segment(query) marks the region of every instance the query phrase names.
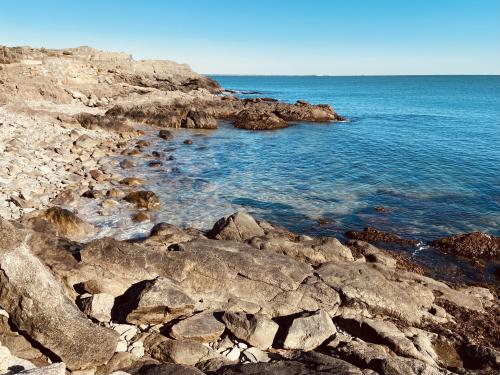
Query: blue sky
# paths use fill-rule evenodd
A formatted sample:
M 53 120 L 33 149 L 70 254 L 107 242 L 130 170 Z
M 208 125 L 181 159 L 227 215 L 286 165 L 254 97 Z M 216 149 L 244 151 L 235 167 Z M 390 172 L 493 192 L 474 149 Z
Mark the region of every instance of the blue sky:
M 101 49 L 127 51 L 137 58 L 158 58 L 187 63 L 201 73 L 244 74 L 326 74 L 330 75 L 389 74 L 500 74 L 500 0 L 315 0 L 264 1 L 212 0 L 141 0 L 89 0 L 45 1 L 0 0 L 0 44 L 41 46 L 54 48 L 87 45 Z

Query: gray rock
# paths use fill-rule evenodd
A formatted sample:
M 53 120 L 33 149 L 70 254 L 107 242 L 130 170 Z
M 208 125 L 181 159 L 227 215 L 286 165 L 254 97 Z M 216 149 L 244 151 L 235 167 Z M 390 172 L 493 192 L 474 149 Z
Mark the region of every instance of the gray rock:
M 109 329 L 95 325 L 81 312 L 65 294 L 64 290 L 49 270 L 30 250 L 27 245 L 30 235 L 30 231 L 17 229 L 10 224 L 0 219 L 0 270 L 0 305 L 9 313 L 12 323 L 19 329 L 63 360 L 70 369 L 78 369 L 99 365 L 107 361 L 113 354 L 119 336 Z
M 212 312 L 202 312 L 204 313 L 197 314 L 191 317 L 187 318 L 172 326 L 171 331 L 171 336 L 176 339 L 188 339 L 201 342 L 212 342 L 217 340 L 221 336 L 225 329 L 225 325 L 217 320 Z
M 238 338 L 247 342 L 251 345 L 264 350 L 272 346 L 274 339 L 279 327 L 278 324 L 261 314 L 249 315 L 242 313 L 235 313 L 225 312 L 222 319 L 227 328 Z
M 200 371 L 193 367 L 178 364 L 168 363 L 161 364 L 147 364 L 143 365 L 136 369 L 131 370 L 129 375 L 203 375 L 203 372 Z
M 320 310 L 312 314 L 294 319 L 286 335 L 283 345 L 284 349 L 299 349 L 309 351 L 314 349 L 320 345 L 327 339 L 335 333 L 336 329 L 329 315 L 324 310 Z
M 211 231 L 210 235 L 212 238 L 224 240 L 245 241 L 257 236 L 264 236 L 264 231 L 250 215 L 242 212 L 238 212 L 226 218 L 222 218 L 218 221 L 215 224 Z

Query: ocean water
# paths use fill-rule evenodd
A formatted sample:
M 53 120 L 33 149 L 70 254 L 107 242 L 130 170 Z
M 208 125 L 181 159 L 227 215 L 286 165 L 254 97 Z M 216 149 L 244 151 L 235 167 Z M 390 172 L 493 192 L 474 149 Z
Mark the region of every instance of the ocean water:
M 167 143 L 151 135 L 145 137 L 153 141 L 151 149 L 165 152 L 164 165 L 157 169 L 147 167 L 148 160 L 141 161 L 128 175 L 146 177 L 146 187 L 156 192 L 162 200 L 162 207 L 155 215 L 155 220 L 205 229 L 210 228 L 216 220 L 237 210 L 245 210 L 258 218 L 278 223 L 295 232 L 313 235 L 341 235 L 348 230 L 361 230 L 368 225 L 384 231 L 395 232 L 404 237 L 426 241 L 460 232 L 481 231 L 500 236 L 500 76 L 309 77 L 255 76 L 213 76 L 224 88 L 236 90 L 244 97 L 260 96 L 273 97 L 286 102 L 293 102 L 300 99 L 315 103 L 329 103 L 340 114 L 348 118 L 350 122 L 321 124 L 299 123 L 283 130 L 256 132 L 235 129 L 229 123 L 222 123 L 216 131 L 177 130 L 175 139 Z M 437 258 L 445 269 L 449 260 L 424 246 L 406 250 L 433 265 Z M 151 224 L 122 224 L 119 234 L 123 237 L 139 235 L 149 229 Z M 101 219 L 101 223 L 112 229 L 117 227 L 115 218 Z M 193 140 L 192 146 L 182 144 L 187 137 Z M 377 212 L 376 206 L 385 207 L 386 213 Z

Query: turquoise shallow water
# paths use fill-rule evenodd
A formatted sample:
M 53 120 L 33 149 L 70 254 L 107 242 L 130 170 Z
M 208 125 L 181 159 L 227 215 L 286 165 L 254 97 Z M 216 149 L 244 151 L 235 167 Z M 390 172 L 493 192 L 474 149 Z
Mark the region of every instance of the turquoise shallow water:
M 327 103 L 352 121 L 345 123 L 317 124 L 300 123 L 283 130 L 258 132 L 239 130 L 222 122 L 216 131 L 182 130 L 173 131 L 177 136 L 167 143 L 153 135 L 151 148 L 165 153 L 162 167 L 158 169 L 147 167 L 148 160 L 138 161 L 137 167 L 129 172 L 132 176 L 144 176 L 148 182 L 145 188 L 153 190 L 160 196 L 162 207 L 156 214 L 155 221 L 165 221 L 173 224 L 208 229 L 216 220 L 237 210 L 246 210 L 259 218 L 278 223 L 297 233 L 341 236 L 347 230 L 360 230 L 367 226 L 397 233 L 404 237 L 425 241 L 452 234 L 477 230 L 500 236 L 500 76 L 324 77 L 215 76 L 223 87 L 240 91 L 242 96 L 267 96 L 290 102 L 302 99 L 315 103 Z M 425 263 L 453 273 L 456 268 L 473 280 L 478 272 L 467 263 L 447 258 L 424 246 L 405 250 L 418 257 Z M 132 224 L 122 234 L 127 236 L 145 233 L 152 224 Z M 118 225 L 113 216 L 105 225 L 111 228 Z M 386 213 L 376 212 L 375 206 L 384 206 Z M 182 144 L 187 137 L 193 140 L 192 146 Z

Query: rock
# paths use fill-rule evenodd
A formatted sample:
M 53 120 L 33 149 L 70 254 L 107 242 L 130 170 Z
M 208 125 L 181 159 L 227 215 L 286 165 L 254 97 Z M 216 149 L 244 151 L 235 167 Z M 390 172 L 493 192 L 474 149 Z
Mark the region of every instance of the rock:
M 87 113 L 81 113 L 74 116 L 83 128 L 95 130 L 102 129 L 110 131 L 121 132 L 131 132 L 134 130 L 128 126 L 124 120 L 111 116 L 95 115 Z
M 183 320 L 173 325 L 171 329 L 171 336 L 176 339 L 188 339 L 201 342 L 214 342 L 221 336 L 225 329 L 225 326 L 215 318 L 213 312 L 203 312 Z
M 404 239 L 400 237 L 395 234 L 380 231 L 374 228 L 369 227 L 361 231 L 351 231 L 344 233 L 348 238 L 358 240 L 369 242 L 386 242 L 393 243 L 401 245 L 405 245 L 414 246 L 418 244 L 417 240 Z
M 105 175 L 99 170 L 96 169 L 89 171 L 90 176 L 96 181 L 98 182 L 102 182 L 106 180 L 106 179 Z
M 95 148 L 99 143 L 100 142 L 84 134 L 80 136 L 74 141 L 74 145 L 83 149 L 90 150 Z
M 128 159 L 125 159 L 120 162 L 120 164 L 121 168 L 125 169 L 129 169 L 135 167 L 135 163 Z
M 294 319 L 286 335 L 283 345 L 284 349 L 299 349 L 309 351 L 314 349 L 322 344 L 322 343 L 336 332 L 336 328 L 328 314 L 325 311 L 320 310 L 312 314 L 300 317 Z
M 209 235 L 212 238 L 224 240 L 231 240 L 243 242 L 257 236 L 264 236 L 264 231 L 250 215 L 242 212 L 238 212 L 233 214 L 227 218 L 223 218 L 216 222 Z
M 195 365 L 200 362 L 221 356 L 218 353 L 206 346 L 198 342 L 190 340 L 172 340 L 157 334 L 152 334 L 146 338 L 144 343 L 147 353 L 153 358 L 163 362 L 171 362 L 186 365 Z
M 244 349 L 243 354 L 249 361 L 253 363 L 262 362 L 269 362 L 270 358 L 267 353 L 263 351 L 256 347 L 251 347 L 245 350 Z
M 154 280 L 142 282 L 135 285 L 125 293 L 124 297 L 119 299 L 128 302 L 124 306 L 126 310 L 129 304 L 131 304 L 131 309 L 126 316 L 126 321 L 133 324 L 156 324 L 165 323 L 177 318 L 190 315 L 194 308 L 194 301 L 187 294 L 183 292 L 182 288 L 171 280 L 164 278 L 158 278 Z
M 346 319 L 339 317 L 336 321 L 337 325 L 344 331 L 365 341 L 385 345 L 398 354 L 402 356 L 416 358 L 432 365 L 436 364 L 433 358 L 426 353 L 421 353 L 415 346 L 412 341 L 405 336 L 405 334 L 398 329 L 395 324 L 389 321 L 369 319 L 368 318 L 360 319 L 354 318 Z
M 160 201 L 157 195 L 150 191 L 135 191 L 127 194 L 124 199 L 130 203 L 135 204 L 139 208 L 144 208 L 150 210 L 157 209 L 160 205 Z
M 397 264 L 396 259 L 392 257 L 383 251 L 370 244 L 366 242 L 356 240 L 352 240 L 347 243 L 352 248 L 354 248 L 357 253 L 362 254 L 367 262 L 379 263 L 389 267 L 395 268 Z
M 279 129 L 284 128 L 289 126 L 286 121 L 278 116 L 274 113 L 264 112 L 253 110 L 243 110 L 237 114 L 234 121 L 234 126 L 237 128 L 251 130 L 268 130 Z
M 464 361 L 465 367 L 472 369 L 481 369 L 490 368 L 500 370 L 500 351 L 494 349 L 489 347 L 478 345 L 470 344 L 466 344 L 461 350 L 461 355 Z
M 173 138 L 173 136 L 171 132 L 167 130 L 163 129 L 159 131 L 158 136 L 163 139 L 168 140 Z
M 123 179 L 120 182 L 120 184 L 133 187 L 136 186 L 140 186 L 144 184 L 144 180 L 140 178 L 128 177 Z
M 0 220 L 0 271 L 0 304 L 9 314 L 14 325 L 40 344 L 63 360 L 69 369 L 77 369 L 90 367 L 102 364 L 112 357 L 117 341 L 117 335 L 109 329 L 95 325 L 85 317 L 65 294 L 64 290 L 49 270 L 30 250 L 27 244 L 31 235 L 29 231 L 17 229 L 7 222 Z
M 433 318 L 429 312 L 433 304 L 435 298 L 431 288 L 422 285 L 422 276 L 389 268 L 376 263 L 330 262 L 321 265 L 316 271 L 320 279 L 342 295 L 344 303 L 366 309 L 400 319 L 411 324 L 420 322 L 424 318 Z
M 262 363 L 241 364 L 225 366 L 217 371 L 217 375 L 234 375 L 239 374 L 258 375 L 288 375 L 292 374 L 303 375 L 324 375 L 328 374 L 357 375 L 363 375 L 362 371 L 358 368 L 345 361 L 318 353 L 312 352 L 306 353 L 302 352 L 295 356 L 290 360 L 283 360 L 267 363 Z
M 136 222 L 142 222 L 150 220 L 150 218 L 148 214 L 144 212 L 141 211 L 136 213 L 132 216 L 132 220 L 133 220 Z
M 113 198 L 118 199 L 123 198 L 125 195 L 126 194 L 122 191 L 115 188 L 111 188 L 106 192 L 106 196 L 109 198 Z
M 4 346 L 0 343 L 0 374 L 5 374 L 5 373 L 9 374 L 15 371 L 18 372 L 29 369 L 32 369 L 36 367 L 34 364 L 29 361 L 15 356 L 11 354 L 10 349 Z
M 103 322 L 109 322 L 111 319 L 111 312 L 114 305 L 114 296 L 106 293 L 99 293 L 91 296 L 83 298 L 79 300 L 79 304 L 83 312 L 88 316 L 98 321 Z
M 473 232 L 471 233 L 464 233 L 442 238 L 429 242 L 430 245 L 446 253 L 451 253 L 460 256 L 472 259 L 500 259 L 500 237 L 496 237 L 480 232 Z
M 337 261 L 354 260 L 349 248 L 343 245 L 336 238 L 324 238 L 298 241 L 289 239 L 285 237 L 271 237 L 267 236 L 264 238 L 255 238 L 249 243 L 253 246 L 260 249 L 287 255 L 300 261 L 309 263 L 313 265 L 317 265 L 331 261 Z
M 193 143 L 191 139 L 187 139 L 182 142 L 187 145 L 191 145 Z
M 157 160 L 155 160 L 148 163 L 148 165 L 149 167 L 156 168 L 160 167 L 162 165 L 161 161 Z
M 235 362 L 239 360 L 241 354 L 241 350 L 236 346 L 235 347 L 228 349 L 227 352 L 223 352 L 222 354 L 230 361 Z
M 278 324 L 261 314 L 249 315 L 242 313 L 233 313 L 225 312 L 222 318 L 222 320 L 228 329 L 238 338 L 247 342 L 251 345 L 264 350 L 272 346 L 274 338 L 279 328 Z
M 42 212 L 40 215 L 28 219 L 22 220 L 32 228 L 37 231 L 43 232 L 48 231 L 53 232 L 55 235 L 64 237 L 73 240 L 78 241 L 91 236 L 94 232 L 94 227 L 81 219 L 71 211 L 58 207 L 52 207 Z
M 203 375 L 204 373 L 200 371 L 193 367 L 170 363 L 164 363 L 162 364 L 146 364 L 136 369 L 133 369 L 130 373 L 130 375 Z
M 29 375 L 65 375 L 66 373 L 66 367 L 64 363 L 56 363 L 51 365 L 39 368 L 37 368 L 26 370 L 19 372 L 18 373 L 18 374 Z

